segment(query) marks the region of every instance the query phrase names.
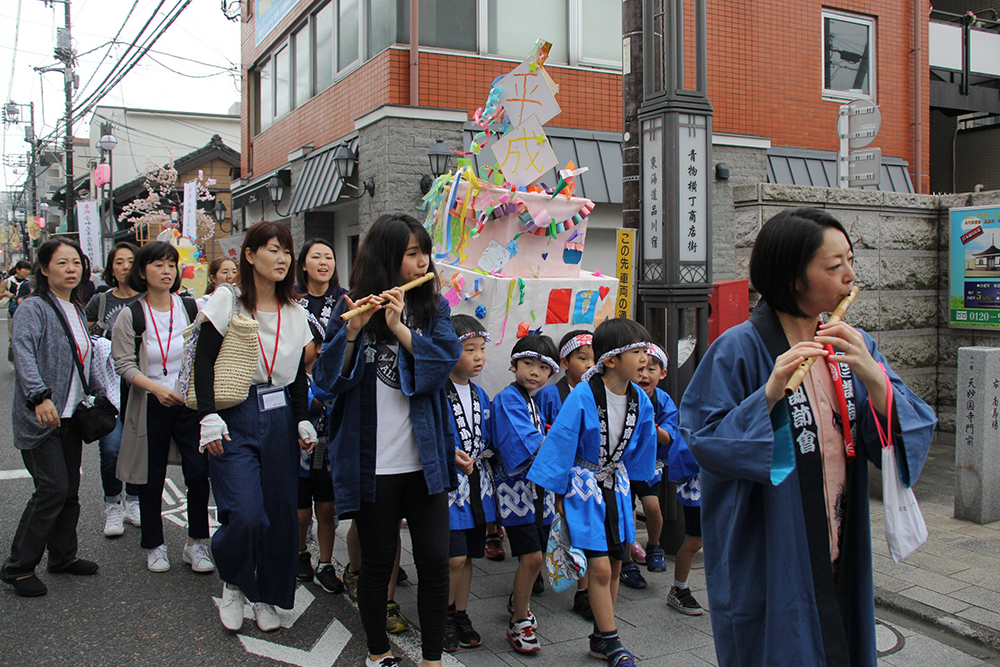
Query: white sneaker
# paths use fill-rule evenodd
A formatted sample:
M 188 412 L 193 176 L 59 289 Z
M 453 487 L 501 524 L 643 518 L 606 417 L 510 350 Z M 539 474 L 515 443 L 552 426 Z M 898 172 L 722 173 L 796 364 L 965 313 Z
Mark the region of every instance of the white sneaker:
M 120 502 L 114 503 L 107 503 L 105 511 L 106 517 L 103 533 L 107 538 L 122 536 L 124 532 L 124 512 Z
M 228 585 L 224 583 L 223 588 L 222 600 L 219 609 L 219 614 L 221 622 L 226 629 L 235 632 L 241 629 L 244 619 L 244 611 L 245 597 L 241 590 L 237 589 L 231 589 Z
M 268 632 L 276 630 L 281 627 L 281 621 L 274 605 L 259 603 L 254 603 L 254 610 L 257 624 L 259 629 L 264 632 Z
M 126 500 L 124 502 L 124 520 L 136 527 L 141 527 L 140 510 L 139 500 Z
M 214 571 L 215 567 L 210 555 L 207 545 L 200 540 L 196 540 L 195 544 L 184 547 L 182 556 L 183 562 L 189 564 L 194 572 L 201 573 L 209 573 Z
M 147 568 L 151 571 L 157 573 L 161 573 L 169 571 L 170 567 L 170 563 L 167 554 L 167 546 L 161 545 L 153 549 L 148 550 L 147 557 Z

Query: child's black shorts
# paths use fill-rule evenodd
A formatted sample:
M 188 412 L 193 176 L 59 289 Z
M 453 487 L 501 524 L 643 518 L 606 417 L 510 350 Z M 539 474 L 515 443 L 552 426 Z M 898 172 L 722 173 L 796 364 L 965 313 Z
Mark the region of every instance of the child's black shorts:
M 550 529 L 550 525 L 539 526 L 533 523 L 515 526 L 503 526 L 510 543 L 512 557 L 516 557 L 539 551 L 545 552 Z
M 471 558 L 483 558 L 485 554 L 486 530 L 485 524 L 469 529 L 456 529 L 450 530 L 449 558 L 467 556 Z
M 331 477 L 327 474 L 304 476 L 299 476 L 298 499 L 298 509 L 311 509 L 313 502 L 334 502 L 334 490 Z
M 702 537 L 701 524 L 701 517 L 700 506 L 689 506 L 683 505 L 683 510 L 685 522 L 685 527 L 684 529 L 685 535 L 695 537 Z

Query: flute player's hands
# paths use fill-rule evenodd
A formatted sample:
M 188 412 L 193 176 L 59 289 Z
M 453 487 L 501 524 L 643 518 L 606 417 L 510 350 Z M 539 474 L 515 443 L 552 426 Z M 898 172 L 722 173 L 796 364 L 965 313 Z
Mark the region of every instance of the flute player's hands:
M 863 336 L 859 331 L 843 321 L 833 323 L 822 323 L 814 340 L 824 345 L 829 344 L 843 353 L 837 356 L 837 361 L 847 363 L 851 368 L 853 373 L 868 389 L 870 398 L 873 404 L 880 413 L 885 414 L 887 391 L 885 374 L 873 357 L 868 349 Z
M 818 357 L 825 357 L 827 353 L 819 342 L 805 341 L 796 344 L 776 359 L 775 365 L 765 387 L 765 394 L 768 412 L 784 397 L 784 389 L 789 380 L 798 368 L 807 358 Z
M 374 313 L 381 309 L 380 300 L 376 295 L 371 295 L 355 302 L 349 298 L 345 293 L 344 297 L 349 311 L 369 303 L 375 304 L 372 308 L 346 321 L 347 336 L 350 342 L 354 341 L 362 328 L 369 322 Z

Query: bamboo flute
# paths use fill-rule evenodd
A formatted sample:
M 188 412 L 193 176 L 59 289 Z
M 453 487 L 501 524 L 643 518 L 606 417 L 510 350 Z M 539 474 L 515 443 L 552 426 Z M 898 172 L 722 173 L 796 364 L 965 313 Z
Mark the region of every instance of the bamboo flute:
M 406 292 L 435 278 L 436 274 L 432 272 L 428 272 L 423 275 L 408 282 L 401 286 L 402 291 Z M 345 322 L 360 314 L 366 312 L 375 306 L 372 302 L 353 309 L 344 313 L 340 316 L 340 320 Z M 380 303 L 380 305 L 387 303 L 388 299 L 383 299 Z
M 787 383 L 784 390 L 785 396 L 791 396 L 799 387 L 817 358 L 818 357 L 809 357 L 799 367 Z M 847 310 L 858 294 L 859 288 L 853 287 L 849 295 L 844 298 L 833 312 L 827 323 L 833 324 L 841 321 Z

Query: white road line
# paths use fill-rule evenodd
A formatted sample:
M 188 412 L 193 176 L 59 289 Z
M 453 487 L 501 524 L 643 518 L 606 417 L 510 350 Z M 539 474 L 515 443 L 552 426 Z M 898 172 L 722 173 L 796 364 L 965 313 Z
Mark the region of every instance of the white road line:
M 4 470 L 0 471 L 0 480 L 13 479 L 30 478 L 30 473 L 25 469 L 18 469 L 14 470 Z

